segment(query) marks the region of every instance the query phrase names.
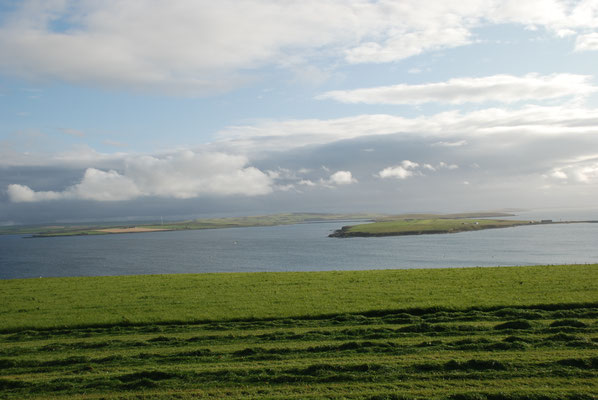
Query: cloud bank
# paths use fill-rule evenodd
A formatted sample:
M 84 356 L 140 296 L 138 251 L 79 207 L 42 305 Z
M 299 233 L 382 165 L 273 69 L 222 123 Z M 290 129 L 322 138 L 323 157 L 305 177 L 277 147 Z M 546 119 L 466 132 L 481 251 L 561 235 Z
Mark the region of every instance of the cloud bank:
M 526 1 L 478 0 L 457 2 L 425 1 L 308 0 L 300 2 L 275 2 L 264 0 L 179 0 L 174 4 L 157 0 L 127 1 L 60 0 L 50 1 L 26 0 L 14 3 L 0 25 L 0 70 L 23 77 L 39 80 L 57 80 L 78 84 L 190 96 L 197 96 L 230 90 L 257 78 L 252 72 L 268 66 L 280 67 L 292 71 L 318 71 L 314 61 L 323 57 L 346 64 L 394 62 L 426 52 L 463 46 L 476 41 L 475 29 L 485 25 L 514 24 L 530 28 L 543 28 L 557 36 L 577 34 L 576 51 L 596 50 L 596 33 L 587 33 L 598 28 L 598 6 L 595 1 L 535 0 Z
M 514 133 L 544 137 L 555 135 L 594 134 L 598 123 L 598 110 L 569 104 L 554 106 L 527 105 L 517 109 L 497 108 L 488 108 L 466 112 L 456 111 L 446 111 L 431 115 L 424 115 L 411 118 L 386 114 L 368 114 L 332 119 L 313 119 L 274 121 L 263 121 L 252 125 L 232 126 L 219 132 L 220 142 L 241 151 L 254 152 L 289 149 L 311 145 L 321 145 L 337 141 L 382 135 L 397 134 L 444 138 L 436 144 L 443 147 L 458 146 L 465 144 L 468 138 L 473 138 Z

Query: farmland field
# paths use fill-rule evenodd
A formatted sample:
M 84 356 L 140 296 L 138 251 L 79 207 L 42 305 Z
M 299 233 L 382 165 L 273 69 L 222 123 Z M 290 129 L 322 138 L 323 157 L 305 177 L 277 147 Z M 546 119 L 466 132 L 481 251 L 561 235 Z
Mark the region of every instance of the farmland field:
M 215 274 L 12 280 L 0 281 L 2 327 L 0 333 L 0 398 L 280 398 L 441 399 L 597 399 L 598 395 L 598 265 L 296 273 Z

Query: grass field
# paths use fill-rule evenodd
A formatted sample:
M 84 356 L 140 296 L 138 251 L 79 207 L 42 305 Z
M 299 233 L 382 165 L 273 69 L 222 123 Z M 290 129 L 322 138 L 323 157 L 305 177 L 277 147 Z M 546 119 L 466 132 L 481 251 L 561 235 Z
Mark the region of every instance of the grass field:
M 559 266 L 293 273 L 216 274 L 75 278 L 53 278 L 0 281 L 0 398 L 151 398 L 256 398 L 463 399 L 598 399 L 598 265 Z

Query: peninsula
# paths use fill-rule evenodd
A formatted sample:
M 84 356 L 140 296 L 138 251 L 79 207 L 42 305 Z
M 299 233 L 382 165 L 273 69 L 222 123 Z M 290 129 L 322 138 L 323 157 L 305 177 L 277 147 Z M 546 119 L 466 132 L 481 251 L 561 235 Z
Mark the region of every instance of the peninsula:
M 344 226 L 330 234 L 329 237 L 343 238 L 354 237 L 406 236 L 407 235 L 440 234 L 454 233 L 479 230 L 545 224 L 594 223 L 598 221 L 563 221 L 555 222 L 551 220 L 521 220 L 499 219 L 493 217 L 500 217 L 513 216 L 512 214 L 490 213 L 466 213 L 462 214 L 409 214 L 382 218 L 371 223 L 349 226 Z

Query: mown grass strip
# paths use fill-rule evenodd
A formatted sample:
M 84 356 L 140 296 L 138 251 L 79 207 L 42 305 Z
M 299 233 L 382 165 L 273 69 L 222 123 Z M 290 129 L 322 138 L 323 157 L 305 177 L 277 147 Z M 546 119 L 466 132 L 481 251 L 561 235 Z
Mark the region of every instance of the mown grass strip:
M 372 316 L 345 314 L 298 321 L 312 326 L 301 335 L 290 321 L 223 321 L 200 325 L 163 325 L 156 330 L 132 326 L 103 329 L 90 328 L 70 329 L 42 330 L 42 335 L 35 335 L 36 330 L 0 334 L 0 347 L 7 352 L 0 359 L 0 387 L 3 398 L 119 398 L 188 399 L 200 397 L 249 399 L 276 398 L 435 399 L 439 400 L 462 399 L 594 399 L 598 391 L 598 305 L 554 304 L 549 307 L 509 306 L 482 311 L 471 309 L 420 312 L 371 312 Z M 370 335 L 388 335 L 384 338 L 363 340 Z M 208 328 L 218 326 L 218 334 Z M 254 330 L 267 327 L 268 331 Z

